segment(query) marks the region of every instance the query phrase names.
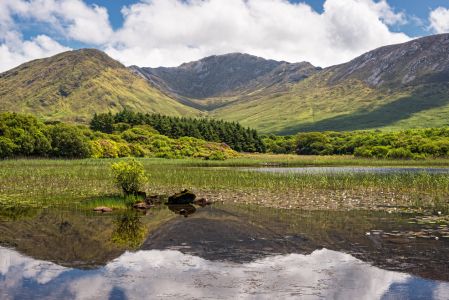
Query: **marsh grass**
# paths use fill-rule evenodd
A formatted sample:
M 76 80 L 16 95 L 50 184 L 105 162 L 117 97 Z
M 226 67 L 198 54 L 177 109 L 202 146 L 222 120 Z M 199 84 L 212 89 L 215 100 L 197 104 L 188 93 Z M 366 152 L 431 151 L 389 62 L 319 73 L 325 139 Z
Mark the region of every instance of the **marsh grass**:
M 232 168 L 246 163 L 259 165 L 256 159 L 239 159 L 222 162 L 217 161 L 152 159 L 140 159 L 149 178 L 142 188 L 149 194 L 172 194 L 186 187 L 210 200 L 246 203 L 257 203 L 265 205 L 291 208 L 314 209 L 382 209 L 395 212 L 404 209 L 448 211 L 449 174 L 411 173 L 392 174 L 378 173 L 332 173 L 328 172 L 314 173 L 272 173 L 248 171 Z M 73 160 L 20 159 L 0 161 L 0 205 L 7 206 L 21 205 L 35 207 L 65 206 L 78 203 L 81 207 L 100 206 L 127 207 L 114 183 L 108 163 L 120 160 L 93 159 Z M 332 161 L 346 161 L 353 158 L 339 158 Z M 96 200 L 89 205 L 86 198 L 91 198 Z M 442 166 L 445 161 L 439 161 Z

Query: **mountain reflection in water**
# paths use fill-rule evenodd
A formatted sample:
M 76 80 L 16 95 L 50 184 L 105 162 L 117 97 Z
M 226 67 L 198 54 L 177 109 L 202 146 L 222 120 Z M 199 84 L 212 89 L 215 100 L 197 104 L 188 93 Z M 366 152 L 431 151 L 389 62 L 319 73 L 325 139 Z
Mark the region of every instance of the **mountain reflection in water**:
M 408 215 L 402 219 L 380 212 L 351 211 L 347 212 L 281 210 L 244 205 L 215 204 L 207 208 L 196 207 L 196 212 L 187 219 L 165 205 L 149 210 L 145 216 L 139 216 L 139 222 L 150 234 L 136 252 L 109 242 L 117 234 L 114 226 L 121 217 L 116 215 L 97 215 L 80 212 L 41 212 L 35 217 L 0 224 L 0 299 L 152 299 L 160 297 L 167 299 L 271 299 L 275 296 L 284 299 L 449 299 L 448 259 L 449 252 L 446 241 L 422 240 L 364 234 L 371 229 L 398 230 L 418 226 L 407 222 Z

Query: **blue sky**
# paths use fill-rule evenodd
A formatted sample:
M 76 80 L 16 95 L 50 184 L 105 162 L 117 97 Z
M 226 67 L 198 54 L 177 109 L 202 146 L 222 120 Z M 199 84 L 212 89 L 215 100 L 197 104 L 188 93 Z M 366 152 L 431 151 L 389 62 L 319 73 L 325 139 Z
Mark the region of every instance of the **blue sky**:
M 173 66 L 207 56 L 236 52 L 243 52 L 271 59 L 291 61 L 308 61 L 315 65 L 326 66 L 345 62 L 375 48 L 433 34 L 449 32 L 449 0 L 292 0 L 193 0 L 126 0 L 122 1 L 106 0 L 0 0 L 0 73 L 29 60 L 54 55 L 63 51 L 79 49 L 84 47 L 97 48 L 127 65 L 135 64 L 141 66 Z

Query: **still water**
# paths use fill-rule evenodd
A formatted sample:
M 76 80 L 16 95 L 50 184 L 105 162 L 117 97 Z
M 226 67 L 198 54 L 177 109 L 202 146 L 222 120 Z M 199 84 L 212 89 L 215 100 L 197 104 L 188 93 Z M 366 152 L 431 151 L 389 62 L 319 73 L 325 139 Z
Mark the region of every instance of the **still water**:
M 177 210 L 164 205 L 132 216 L 117 213 L 100 215 L 79 211 L 40 211 L 35 216 L 16 220 L 7 220 L 0 223 L 0 299 L 275 299 L 449 299 L 449 242 L 444 239 L 416 239 L 378 234 L 367 234 L 367 232 L 417 230 L 421 225 L 408 223 L 409 214 L 392 216 L 381 212 L 340 212 L 285 210 L 244 205 L 215 204 L 208 207 L 196 207 L 187 218 L 176 213 Z M 145 237 L 119 227 L 124 219 L 132 221 L 132 228 L 145 228 Z M 137 249 L 128 249 L 137 241 Z
M 449 168 L 415 168 L 409 167 L 405 168 L 397 167 L 359 167 L 355 166 L 355 167 L 290 167 L 270 167 L 248 168 L 244 169 L 248 171 L 253 171 L 275 173 L 286 173 L 319 174 L 323 174 L 334 173 L 332 174 L 362 173 L 373 174 L 371 173 L 384 174 L 402 174 L 406 173 L 413 174 L 425 173 L 430 174 L 440 174 L 449 173 Z

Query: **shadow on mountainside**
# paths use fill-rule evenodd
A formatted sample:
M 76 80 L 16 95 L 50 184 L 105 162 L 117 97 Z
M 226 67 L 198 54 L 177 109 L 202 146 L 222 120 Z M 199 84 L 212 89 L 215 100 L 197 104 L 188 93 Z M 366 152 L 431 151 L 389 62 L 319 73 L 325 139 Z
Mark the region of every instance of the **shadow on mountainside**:
M 342 115 L 331 118 L 318 121 L 314 123 L 311 122 L 289 127 L 281 131 L 276 133 L 280 135 L 293 134 L 300 132 L 329 131 L 345 131 L 368 130 L 385 127 L 399 121 L 408 119 L 413 115 L 424 111 L 445 106 L 449 104 L 449 94 L 444 97 L 441 95 L 429 96 L 431 95 L 423 96 L 415 95 L 413 96 L 400 98 L 384 105 L 374 110 L 366 112 L 360 111 L 353 114 Z

